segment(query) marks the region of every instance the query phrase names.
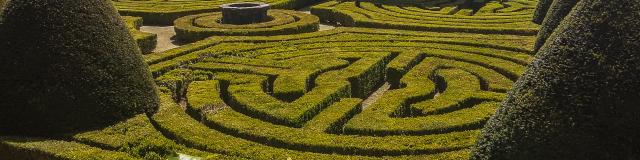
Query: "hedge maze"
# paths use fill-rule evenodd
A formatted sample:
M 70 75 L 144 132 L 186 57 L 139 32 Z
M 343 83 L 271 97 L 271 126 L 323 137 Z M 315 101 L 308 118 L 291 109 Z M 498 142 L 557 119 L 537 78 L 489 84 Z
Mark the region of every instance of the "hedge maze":
M 421 1 L 401 1 L 390 3 L 387 1 L 363 0 L 361 1 L 331 1 L 312 7 L 312 13 L 319 16 L 322 21 L 335 23 L 345 26 L 381 28 L 454 32 L 493 33 L 507 34 L 530 35 L 536 35 L 538 27 L 531 20 L 537 1 L 531 0 L 517 0 L 501 1 L 493 0 L 489 1 L 468 3 L 467 0 L 443 0 Z
M 533 42 L 532 37 L 512 35 L 490 35 L 426 32 L 353 28 L 340 28 L 330 31 L 282 36 L 214 37 L 167 52 L 160 56 L 145 56 L 164 95 L 160 111 L 151 118 L 164 134 L 186 146 L 204 151 L 254 159 L 301 159 L 307 157 L 322 159 L 406 159 L 416 158 L 458 159 L 468 157 L 468 148 L 473 145 L 480 129 L 497 108 L 514 81 L 518 78 L 532 58 L 528 53 Z M 370 104 L 361 103 L 384 84 L 392 87 Z
M 534 58 L 531 54 L 539 27 L 531 21 L 537 0 L 484 1 L 468 4 L 460 0 L 398 1 L 325 1 L 312 7 L 310 14 L 285 9 L 301 8 L 315 1 L 288 0 L 262 0 L 277 8 L 269 11 L 271 21 L 246 25 L 221 24 L 217 6 L 232 1 L 184 0 L 113 0 L 114 7 L 124 16 L 124 21 L 143 52 L 159 96 L 159 107 L 155 113 L 142 113 L 113 125 L 86 131 L 60 134 L 47 138 L 35 138 L 19 136 L 0 136 L 0 157 L 9 156 L 13 159 L 35 159 L 42 157 L 54 159 L 164 159 L 181 154 L 212 159 L 467 159 L 483 127 L 506 97 L 508 92 Z M 159 53 L 148 53 L 157 36 L 138 31 L 143 19 L 145 24 L 173 24 L 177 34 L 175 38 L 189 43 L 183 46 Z M 332 30 L 318 31 L 320 22 L 331 22 L 340 26 Z
M 41 151 L 45 155 L 64 157 L 71 153 L 83 157 L 97 156 L 122 157 L 121 159 L 151 159 L 179 153 L 214 159 L 301 159 L 305 158 L 326 159 L 466 159 L 483 125 L 495 111 L 511 86 L 532 59 L 528 52 L 535 41 L 531 36 L 466 34 L 354 28 L 340 28 L 329 31 L 278 36 L 214 37 L 158 54 L 144 55 L 160 89 L 160 109 L 150 117 L 140 115 L 105 129 L 67 135 L 68 139 L 48 143 L 5 136 L 0 145 L 10 149 L 8 153 L 28 150 Z M 364 105 L 363 100 L 384 86 L 391 87 L 370 103 Z M 56 148 L 87 150 L 80 153 L 64 152 Z

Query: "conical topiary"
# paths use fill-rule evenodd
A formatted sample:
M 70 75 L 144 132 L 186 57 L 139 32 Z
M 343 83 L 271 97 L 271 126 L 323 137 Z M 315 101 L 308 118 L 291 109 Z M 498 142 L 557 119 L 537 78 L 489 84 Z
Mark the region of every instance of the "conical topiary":
M 153 82 L 141 55 L 118 14 L 108 0 L 8 0 L 2 15 L 3 25 L 0 26 L 0 83 L 0 134 L 35 135 L 45 135 L 64 133 L 104 126 L 141 113 L 151 113 L 157 109 L 158 101 Z
M 537 24 L 541 24 L 546 16 L 547 12 L 553 1 L 554 0 L 539 0 L 536 8 L 534 12 L 533 19 L 532 21 Z
M 539 52 L 537 60 L 531 64 L 523 76 L 517 81 L 509 95 L 494 117 L 488 121 L 472 155 L 471 159 L 640 159 L 640 0 L 581 0 L 559 26 Z
M 535 54 L 542 46 L 564 18 L 566 17 L 579 0 L 554 0 L 546 15 L 546 17 L 542 23 L 540 30 L 539 30 L 537 38 L 534 49 Z

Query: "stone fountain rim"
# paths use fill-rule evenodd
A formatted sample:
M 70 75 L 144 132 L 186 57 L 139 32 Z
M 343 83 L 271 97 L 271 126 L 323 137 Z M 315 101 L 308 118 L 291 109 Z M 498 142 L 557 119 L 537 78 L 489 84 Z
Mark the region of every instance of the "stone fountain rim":
M 269 4 L 261 2 L 238 2 L 234 3 L 231 3 L 223 4 L 220 6 L 221 8 L 232 9 L 249 9 L 269 7 Z M 239 4 L 255 4 L 255 6 L 246 7 L 244 6 L 240 7 L 236 7 L 232 5 L 237 5 Z

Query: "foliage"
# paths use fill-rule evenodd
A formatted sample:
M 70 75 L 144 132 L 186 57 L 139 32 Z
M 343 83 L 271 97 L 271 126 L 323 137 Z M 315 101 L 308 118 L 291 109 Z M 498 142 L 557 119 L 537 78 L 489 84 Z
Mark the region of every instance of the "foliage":
M 640 96 L 637 92 L 640 87 L 640 57 L 638 53 L 640 46 L 640 0 L 618 1 L 592 0 L 594 1 L 580 1 L 550 37 L 548 42 L 541 48 L 537 55 L 538 59 L 529 66 L 523 77 L 515 83 L 514 88 L 497 113 L 487 124 L 477 144 L 472 159 L 636 159 L 640 157 L 640 149 L 638 145 L 640 124 Z
M 314 15 L 318 15 L 323 22 L 329 22 L 345 26 L 358 27 L 382 28 L 425 31 L 452 32 L 467 32 L 493 34 L 506 34 L 533 35 L 537 33 L 537 26 L 530 22 L 531 14 L 534 10 L 535 1 L 529 0 L 515 0 L 506 2 L 490 1 L 483 7 L 475 9 L 464 7 L 463 1 L 431 1 L 411 3 L 370 2 L 330 1 L 313 7 L 311 11 Z
M 53 134 L 98 128 L 106 126 L 141 113 L 153 113 L 157 108 L 157 98 L 151 77 L 139 51 L 115 9 L 107 2 L 98 0 L 74 1 L 21 0 L 17 1 L 9 1 L 3 15 L 4 24 L 0 28 L 0 67 L 0 87 L 4 88 L 0 93 L 4 100 L 0 102 L 0 131 L 4 134 L 35 135 L 49 136 Z

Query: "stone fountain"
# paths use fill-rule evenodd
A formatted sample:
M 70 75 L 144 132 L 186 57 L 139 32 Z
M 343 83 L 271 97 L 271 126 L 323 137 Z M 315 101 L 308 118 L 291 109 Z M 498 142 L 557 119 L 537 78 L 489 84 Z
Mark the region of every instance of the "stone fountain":
M 265 3 L 255 2 L 243 2 L 239 3 L 235 3 L 225 4 L 221 5 L 222 17 L 221 23 L 226 24 L 234 24 L 238 25 L 247 24 L 258 23 L 268 21 L 269 19 L 267 12 L 269 8 L 269 5 Z

